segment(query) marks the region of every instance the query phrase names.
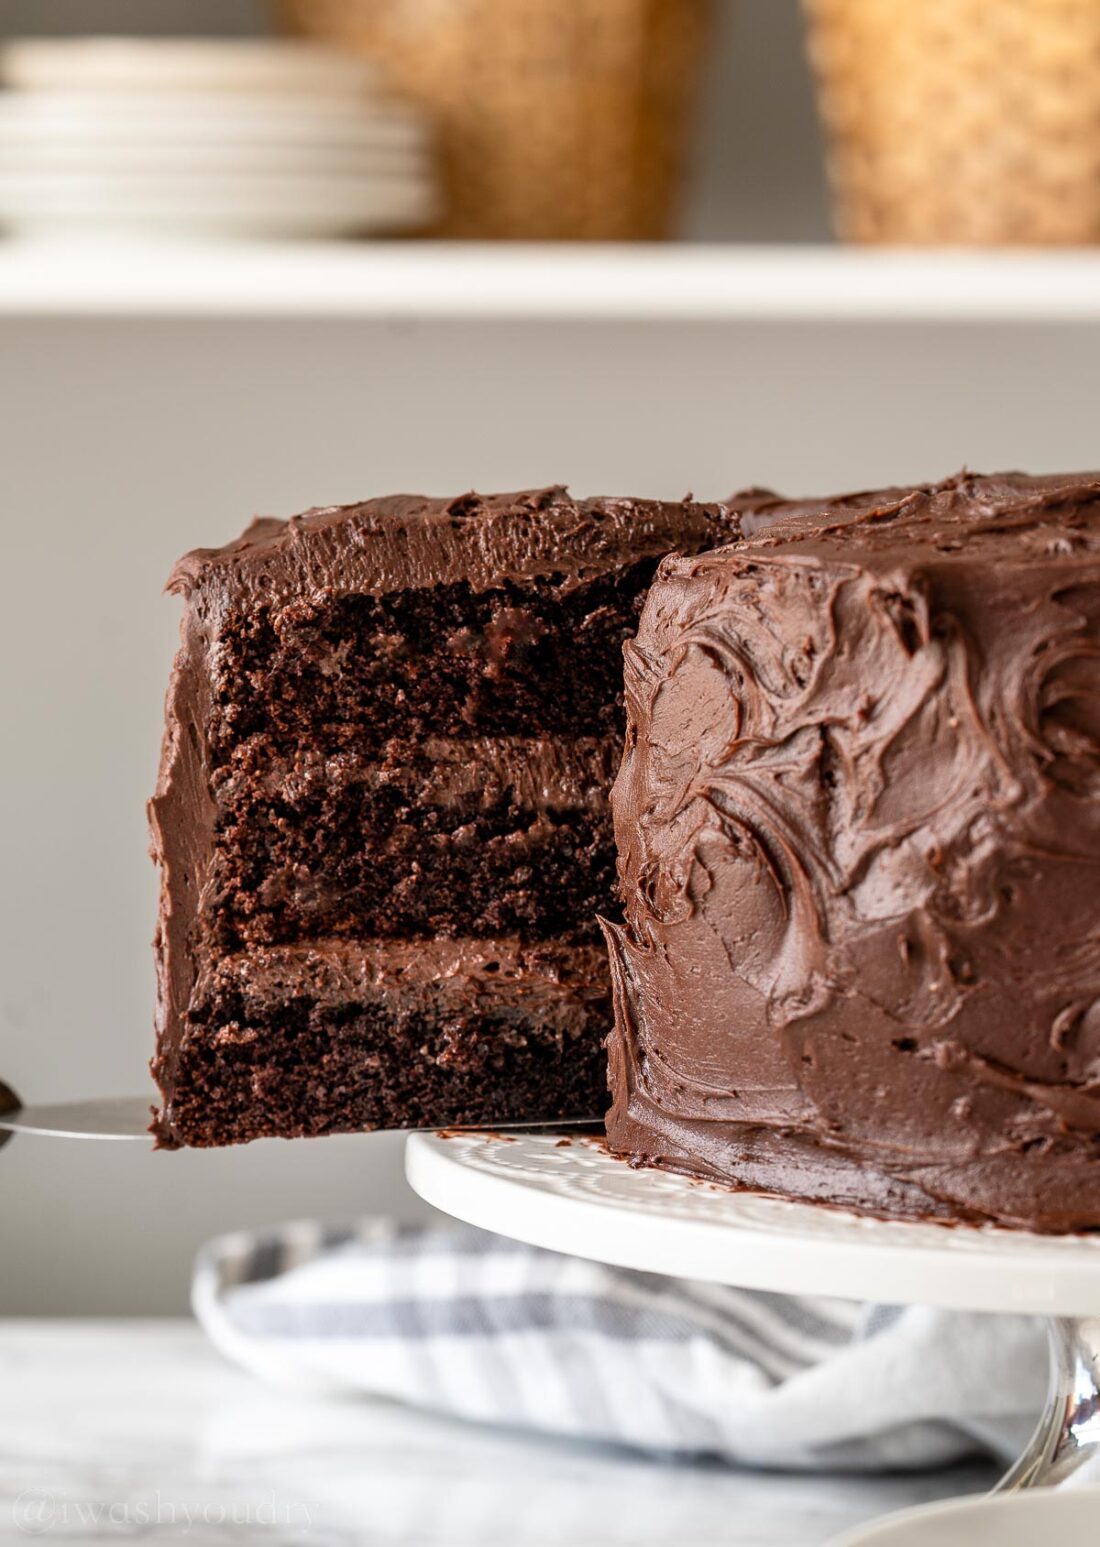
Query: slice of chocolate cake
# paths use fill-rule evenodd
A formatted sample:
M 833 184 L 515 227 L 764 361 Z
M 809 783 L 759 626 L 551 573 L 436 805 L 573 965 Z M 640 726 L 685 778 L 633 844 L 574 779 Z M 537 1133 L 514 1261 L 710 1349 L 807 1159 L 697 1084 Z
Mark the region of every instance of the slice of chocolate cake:
M 234 544 L 185 557 L 170 582 L 187 603 L 169 700 L 161 776 L 151 809 L 155 854 L 162 866 L 156 1076 L 165 1100 L 154 1126 L 161 1144 L 206 1144 L 384 1126 L 504 1121 L 599 1113 L 606 1103 L 602 1043 L 610 1022 L 609 988 L 594 915 L 614 909 L 614 852 L 606 794 L 620 753 L 623 721 L 621 655 L 659 557 L 674 549 L 697 552 L 730 532 L 721 508 L 628 500 L 575 500 L 556 488 L 526 494 L 440 501 L 400 497 L 255 524 Z
M 613 794 L 626 924 L 608 927 L 616 987 L 608 1138 L 616 1154 L 750 1188 L 844 1205 L 885 1216 L 997 1222 L 1047 1231 L 1100 1228 L 1100 477 L 962 477 L 937 486 L 790 506 L 756 493 L 733 501 L 757 536 L 697 558 L 671 558 L 662 566 L 627 654 L 628 749 Z

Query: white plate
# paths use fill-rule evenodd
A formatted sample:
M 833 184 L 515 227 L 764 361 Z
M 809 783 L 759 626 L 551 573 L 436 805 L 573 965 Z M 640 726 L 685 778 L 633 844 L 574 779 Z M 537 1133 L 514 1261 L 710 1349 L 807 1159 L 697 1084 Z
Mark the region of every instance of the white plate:
M 0 131 L 7 137 L 30 143 L 85 141 L 111 143 L 120 141 L 198 143 L 228 139 L 258 143 L 382 144 L 420 148 L 431 141 L 430 125 L 424 115 L 402 103 L 384 97 L 352 101 L 272 95 L 243 98 L 223 93 L 207 93 L 199 102 L 146 93 L 117 97 L 86 92 L 21 93 L 0 91 Z
M 31 91 L 77 88 L 108 89 L 115 93 L 129 91 L 190 91 L 217 88 L 234 91 L 285 91 L 323 94 L 368 92 L 376 83 L 376 72 L 365 59 L 334 48 L 289 40 L 104 38 L 12 40 L 0 48 L 0 82 L 11 87 Z
M 1033 1492 L 939 1503 L 908 1510 L 834 1540 L 830 1547 L 1053 1547 L 1057 1542 L 1089 1547 L 1100 1540 L 1100 1488 L 1079 1489 L 1040 1489 Z
M 301 209 L 268 213 L 236 211 L 155 211 L 142 215 L 131 212 L 94 212 L 57 210 L 45 215 L 0 214 L 0 233 L 29 245 L 39 243 L 117 247 L 236 242 L 330 241 L 377 236 L 413 236 L 425 230 L 437 217 L 422 210 L 373 212 L 370 216 L 346 211 L 339 214 Z
M 47 180 L 55 176 L 91 178 L 133 177 L 235 177 L 243 180 L 274 175 L 314 178 L 379 175 L 420 182 L 434 177 L 434 159 L 424 151 L 398 145 L 251 144 L 212 139 L 194 144 L 165 142 L 149 144 L 134 140 L 115 143 L 64 142 L 56 140 L 41 144 L 11 140 L 0 123 L 0 172 Z
M 19 234 L 63 235 L 67 233 L 148 236 L 163 235 L 289 237 L 341 236 L 370 231 L 417 231 L 438 218 L 439 198 L 430 181 L 379 177 L 224 179 L 72 178 L 36 179 L 0 174 L 0 225 Z
M 230 202 L 272 208 L 301 203 L 337 208 L 348 203 L 367 206 L 380 198 L 419 196 L 433 191 L 429 179 L 402 175 L 360 174 L 299 177 L 293 174 L 275 173 L 244 178 L 217 175 L 114 173 L 40 175 L 2 170 L 0 174 L 0 202 L 5 207 L 16 201 L 27 208 L 62 203 L 82 203 L 141 208 L 159 203 L 186 204 Z

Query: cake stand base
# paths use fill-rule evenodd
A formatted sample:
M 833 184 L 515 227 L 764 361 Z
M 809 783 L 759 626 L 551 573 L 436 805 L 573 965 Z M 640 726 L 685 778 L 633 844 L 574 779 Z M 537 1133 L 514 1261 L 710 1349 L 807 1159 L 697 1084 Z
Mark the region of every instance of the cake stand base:
M 1046 1316 L 1051 1345 L 1051 1386 L 1048 1407 L 1027 1450 L 998 1487 L 1002 1490 L 1052 1486 L 1094 1470 L 1100 1482 L 1100 1237 L 1038 1237 L 1024 1232 L 877 1221 L 822 1207 L 739 1193 L 657 1171 L 637 1170 L 609 1156 L 601 1141 L 580 1136 L 475 1134 L 450 1137 L 416 1134 L 407 1140 L 406 1169 L 411 1186 L 425 1201 L 465 1222 L 548 1249 L 632 1268 L 760 1290 L 968 1310 Z
M 1059 1317 L 1046 1320 L 1050 1353 L 1050 1383 L 1047 1407 L 1024 1454 L 998 1485 L 997 1492 L 1059 1485 L 1075 1475 L 1080 1482 L 1100 1483 L 1100 1317 Z

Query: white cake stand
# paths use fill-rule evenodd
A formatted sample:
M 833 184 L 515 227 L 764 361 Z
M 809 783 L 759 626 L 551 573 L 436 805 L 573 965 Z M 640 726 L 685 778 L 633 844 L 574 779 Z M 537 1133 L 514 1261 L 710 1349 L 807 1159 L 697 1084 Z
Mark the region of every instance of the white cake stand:
M 1046 1237 L 1006 1230 L 873 1221 L 832 1209 L 726 1190 L 665 1173 L 634 1168 L 608 1155 L 600 1140 L 588 1137 L 413 1134 L 406 1143 L 406 1171 L 413 1189 L 430 1204 L 468 1223 L 545 1248 L 625 1267 L 761 1290 L 990 1312 L 1038 1314 L 1048 1318 L 1052 1380 L 1048 1407 L 1026 1452 L 999 1485 L 1003 1489 L 1056 1485 L 1091 1462 L 1100 1469 L 1100 1237 Z

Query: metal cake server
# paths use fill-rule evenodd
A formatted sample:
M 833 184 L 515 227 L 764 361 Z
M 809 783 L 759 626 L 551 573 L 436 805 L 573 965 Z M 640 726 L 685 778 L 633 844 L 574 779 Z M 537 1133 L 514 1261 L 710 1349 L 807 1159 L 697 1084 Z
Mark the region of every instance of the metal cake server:
M 23 1105 L 8 1086 L 0 1081 L 0 1145 L 16 1132 L 61 1137 L 152 1141 L 149 1131 L 152 1103 L 149 1096 L 114 1097 L 28 1106 Z
M 24 1106 L 11 1088 L 0 1080 L 0 1147 L 16 1132 L 53 1137 L 152 1141 L 149 1128 L 153 1107 L 151 1095 L 103 1098 Z M 445 1132 L 570 1131 L 602 1123 L 602 1119 L 589 1116 L 551 1122 L 495 1123 L 462 1126 L 445 1124 Z M 426 1131 L 439 1131 L 439 1125 L 430 1125 Z

